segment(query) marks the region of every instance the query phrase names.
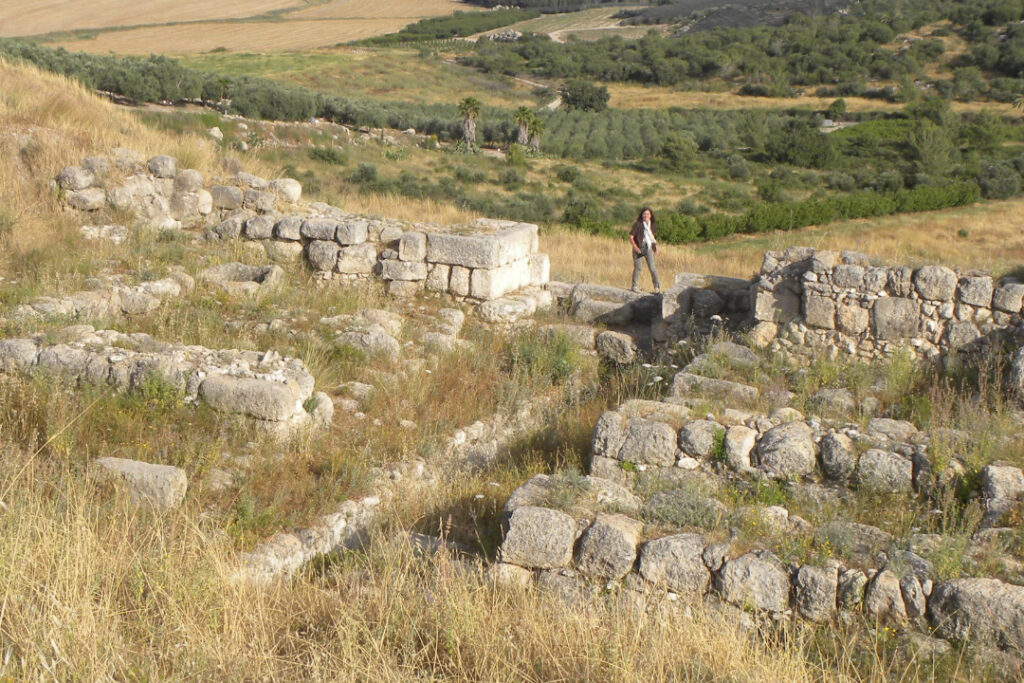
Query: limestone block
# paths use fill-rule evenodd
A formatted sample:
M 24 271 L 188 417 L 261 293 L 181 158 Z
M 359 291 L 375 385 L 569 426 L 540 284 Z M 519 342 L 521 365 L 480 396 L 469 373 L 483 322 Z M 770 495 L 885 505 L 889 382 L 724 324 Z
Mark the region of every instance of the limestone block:
M 593 523 L 581 536 L 575 560 L 576 567 L 584 574 L 601 578 L 614 580 L 621 578 L 631 570 L 636 559 L 638 545 L 643 526 L 641 522 L 624 515 L 599 513 Z
M 421 232 L 405 232 L 399 240 L 399 246 L 398 253 L 400 261 L 423 261 L 426 256 L 426 235 Z
M 668 425 L 662 422 L 640 419 L 631 419 L 626 421 L 622 446 L 616 457 L 621 460 L 637 463 L 665 467 L 674 466 L 676 458 L 676 432 Z
M 149 159 L 147 163 L 147 167 L 150 173 L 158 178 L 173 178 L 177 172 L 177 161 L 174 157 L 167 155 L 158 155 Z
M 880 267 L 866 267 L 864 270 L 864 289 L 868 292 L 877 294 L 883 291 L 888 283 L 889 275 L 888 269 Z
M 447 293 L 448 289 L 451 267 L 444 264 L 431 264 L 428 269 L 427 278 L 425 284 L 427 291 Z
M 70 166 L 61 170 L 56 179 L 57 183 L 62 189 L 73 192 L 86 189 L 90 187 L 94 184 L 96 179 L 93 172 L 78 166 Z
M 245 224 L 245 234 L 247 238 L 257 240 L 270 239 L 273 235 L 275 223 L 275 217 L 266 214 L 262 214 L 252 218 Z
M 1017 313 L 1021 311 L 1022 299 L 1024 299 L 1024 285 L 1020 284 L 1005 284 L 996 289 L 993 294 L 992 307 L 997 310 L 1012 313 Z
M 756 443 L 757 433 L 754 429 L 741 425 L 735 425 L 728 428 L 725 437 L 724 445 L 726 461 L 736 471 L 747 474 L 753 470 L 750 455 Z
M 264 243 L 267 256 L 270 261 L 277 263 L 292 263 L 300 260 L 304 252 L 304 248 L 302 244 L 298 242 L 278 240 L 269 240 Z
M 175 193 L 184 193 L 195 192 L 203 188 L 203 176 L 197 169 L 182 169 L 175 178 L 173 186 Z
M 914 293 L 913 272 L 910 267 L 893 267 L 888 270 L 888 276 L 887 289 L 891 295 L 899 297 L 909 297 Z
M 711 456 L 713 451 L 716 435 L 720 432 L 724 433 L 724 428 L 719 424 L 711 420 L 703 419 L 687 422 L 678 432 L 678 447 L 685 454 L 696 458 L 705 459 Z
M 470 279 L 470 295 L 475 298 L 487 300 L 497 298 L 508 292 L 515 290 L 530 283 L 530 271 L 528 259 L 524 258 L 509 264 L 495 268 L 477 268 L 473 270 Z
M 805 323 L 810 326 L 822 329 L 835 329 L 836 307 L 834 301 L 823 296 L 805 295 Z
M 283 178 L 270 181 L 268 185 L 268 189 L 275 194 L 283 201 L 290 203 L 297 203 L 301 197 L 302 191 L 301 184 L 297 180 L 289 178 Z
M 898 577 L 892 571 L 884 570 L 877 574 L 867 585 L 864 600 L 865 607 L 869 615 L 880 620 L 887 618 L 904 621 L 907 616 Z
M 789 576 L 776 556 L 765 549 L 744 554 L 737 558 L 726 562 L 715 578 L 715 587 L 724 600 L 740 607 L 775 612 L 783 612 L 788 608 L 790 587 Z
M 547 284 L 550 280 L 550 260 L 547 254 L 535 253 L 529 254 L 530 282 L 531 285 L 540 286 Z
M 878 449 L 870 449 L 861 455 L 856 468 L 856 478 L 859 486 L 870 490 L 894 492 L 908 492 L 912 491 L 913 465 L 911 460 L 895 453 Z
M 421 281 L 426 279 L 427 273 L 427 264 L 421 261 L 417 262 L 410 261 L 390 260 L 382 261 L 382 277 L 387 280 L 416 281 Z
M 827 622 L 835 612 L 838 582 L 838 572 L 836 567 L 816 567 L 804 564 L 797 572 L 793 580 L 794 603 L 800 615 L 807 619 L 817 622 Z
M 239 171 L 235 176 L 236 183 L 248 188 L 260 190 L 264 190 L 268 188 L 268 183 L 266 179 L 244 171 Z
M 243 198 L 243 194 L 242 190 L 236 187 L 220 185 L 215 185 L 210 188 L 214 209 L 234 210 L 242 207 Z
M 287 384 L 263 379 L 222 375 L 214 375 L 204 380 L 199 388 L 199 397 L 216 410 L 243 414 L 264 420 L 279 421 L 286 420 L 302 409 L 296 388 Z
M 991 464 L 986 466 L 981 470 L 980 477 L 981 489 L 984 496 L 990 499 L 1013 499 L 1024 496 L 1024 473 L 1020 468 L 1007 465 L 995 465 Z
M 820 445 L 822 470 L 828 479 L 841 482 L 845 481 L 852 475 L 857 463 L 857 457 L 852 440 L 844 434 L 832 432 L 822 438 Z
M 429 233 L 427 237 L 427 247 L 426 260 L 433 263 L 443 263 L 451 265 L 458 265 L 469 268 L 484 268 L 493 269 L 501 265 L 499 257 L 498 242 L 492 235 L 462 235 Z
M 199 188 L 199 190 L 173 194 L 169 202 L 169 208 L 171 217 L 177 220 L 184 220 L 210 214 L 213 209 L 212 195 L 207 190 Z
M 319 240 L 334 241 L 338 226 L 337 221 L 327 218 L 310 218 L 303 221 L 300 230 L 301 236 L 312 240 Z
M 836 328 L 845 334 L 855 335 L 859 335 L 865 331 L 868 327 L 869 321 L 869 315 L 868 310 L 854 305 L 846 305 L 840 304 L 836 310 Z
M 276 208 L 276 195 L 272 193 L 253 189 L 243 191 L 243 207 L 248 208 L 263 213 L 271 212 Z
M 314 269 L 329 272 L 334 270 L 337 264 L 340 247 L 332 241 L 322 240 L 315 240 L 310 242 L 307 248 L 307 256 Z
M 622 327 L 633 321 L 634 308 L 631 304 L 612 301 L 602 301 L 594 299 L 584 299 L 574 302 L 570 310 L 571 318 L 584 323 L 592 323 L 599 322 L 614 327 Z
M 376 246 L 372 243 L 368 242 L 340 248 L 338 259 L 335 269 L 338 273 L 365 275 L 371 274 L 377 261 Z
M 409 297 L 414 296 L 419 293 L 424 289 L 424 281 L 391 280 L 387 282 L 387 291 L 389 295 L 397 297 Z
M 624 333 L 612 331 L 605 331 L 598 334 L 595 339 L 595 348 L 600 356 L 616 364 L 627 364 L 636 359 L 636 347 L 631 336 Z
M 981 337 L 981 333 L 975 325 L 968 321 L 953 321 L 947 329 L 946 336 L 947 346 L 951 349 L 958 349 L 967 346 Z
M 178 507 L 183 500 L 187 489 L 187 475 L 181 468 L 112 457 L 102 457 L 94 461 L 93 476 L 100 479 L 119 481 L 125 483 L 130 498 L 137 503 L 162 510 Z
M 711 581 L 711 575 L 702 557 L 706 544 L 705 536 L 697 534 L 687 533 L 668 536 L 652 540 L 644 544 L 640 552 L 640 572 L 644 579 L 657 587 L 688 595 L 704 595 Z
M 452 264 L 449 283 L 449 291 L 456 296 L 468 296 L 470 292 L 470 283 L 471 269 L 462 266 Z
M 861 290 L 864 286 L 864 268 L 860 265 L 852 265 L 844 263 L 835 267 L 832 273 L 832 280 L 835 286 L 842 288 Z
M 894 340 L 914 336 L 918 333 L 920 312 L 919 303 L 910 299 L 885 297 L 876 300 L 872 308 L 872 323 L 875 334 L 881 340 Z
M 365 243 L 368 239 L 368 224 L 366 220 L 360 219 L 341 221 L 337 227 L 335 238 L 338 243 L 344 245 L 353 245 Z
M 477 309 L 477 316 L 486 322 L 493 323 L 509 323 L 524 317 L 529 316 L 536 312 L 536 303 L 531 297 L 517 296 L 508 296 L 483 302 Z M 433 266 L 447 268 L 442 264 L 433 264 Z
M 70 206 L 77 210 L 84 211 L 93 211 L 101 209 L 106 206 L 107 196 L 106 191 L 101 188 L 88 188 L 68 193 L 67 200 Z
M 623 415 L 615 411 L 605 411 L 597 420 L 592 441 L 592 449 L 594 456 L 618 459 L 625 437 L 625 431 L 626 423 Z
M 538 240 L 538 227 L 532 224 L 524 223 L 519 223 L 511 227 L 495 232 L 494 237 L 498 244 L 498 255 L 499 265 L 503 265 L 528 258 L 530 254 L 537 252 Z
M 109 158 L 102 156 L 85 157 L 82 162 L 82 167 L 91 172 L 98 177 L 107 175 L 110 171 L 111 166 Z
M 299 216 L 291 215 L 286 215 L 279 220 L 275 226 L 275 236 L 283 240 L 297 241 L 301 239 L 301 229 L 303 221 Z
M 770 428 L 762 437 L 757 448 L 760 467 L 769 477 L 786 478 L 797 478 L 814 471 L 817 464 L 812 429 L 804 422 L 796 421 Z
M 211 229 L 211 233 L 218 238 L 223 239 L 234 239 L 241 235 L 245 223 L 253 217 L 253 213 L 246 210 L 241 210 L 232 214 L 216 226 Z
M 952 300 L 956 292 L 958 280 L 956 273 L 947 267 L 934 265 L 922 267 L 915 272 L 913 278 L 916 289 L 921 298 L 930 301 L 948 301 Z
M 935 585 L 929 598 L 927 608 L 928 618 L 937 635 L 961 642 L 968 640 L 1018 652 L 1024 651 L 1024 587 L 1005 583 L 996 579 L 982 578 L 961 578 L 939 583 Z
M 30 339 L 1 339 L 0 344 L 0 371 L 6 372 L 19 371 L 25 371 L 35 364 L 39 352 L 36 342 Z
M 672 396 L 687 396 L 691 394 L 702 394 L 726 400 L 747 403 L 756 401 L 760 393 L 756 387 L 726 380 L 701 376 L 686 372 L 678 372 L 673 380 Z
M 800 308 L 800 296 L 784 288 L 777 288 L 771 291 L 758 290 L 755 300 L 755 320 L 780 323 L 792 322 L 799 316 Z
M 992 278 L 987 276 L 968 276 L 960 279 L 958 293 L 959 301 L 964 304 L 986 308 L 992 307 L 992 301 L 994 288 Z
M 525 567 L 543 569 L 566 567 L 571 562 L 577 527 L 575 520 L 563 512 L 535 506 L 523 506 L 515 509 L 508 520 L 508 530 L 499 552 L 500 561 Z

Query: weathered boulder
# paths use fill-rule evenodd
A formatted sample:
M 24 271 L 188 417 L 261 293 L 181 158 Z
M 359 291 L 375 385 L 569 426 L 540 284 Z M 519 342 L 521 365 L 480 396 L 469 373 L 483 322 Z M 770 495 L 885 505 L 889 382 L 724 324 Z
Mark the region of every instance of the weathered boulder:
M 914 574 L 909 574 L 901 578 L 899 582 L 905 608 L 908 618 L 913 619 L 917 619 L 925 615 L 926 605 L 926 598 L 920 582 Z
M 636 347 L 631 337 L 624 333 L 612 331 L 605 331 L 596 335 L 595 342 L 595 348 L 600 356 L 616 364 L 627 364 L 636 359 Z
M 1014 651 L 1018 654 L 1024 653 L 1024 587 L 1008 584 L 996 579 L 980 578 L 963 578 L 937 583 L 928 599 L 927 614 L 930 622 L 937 635 L 961 642 L 969 640 L 994 645 L 1002 649 Z
M 71 192 L 67 196 L 67 200 L 70 206 L 75 209 L 81 211 L 95 211 L 105 207 L 107 196 L 105 191 L 101 188 L 88 188 Z
M 724 428 L 716 422 L 704 419 L 689 422 L 680 429 L 678 437 L 678 445 L 680 450 L 687 455 L 697 458 L 706 459 L 712 455 L 715 445 L 716 438 L 722 438 L 725 434 Z
M 535 301 L 527 297 L 506 296 L 496 299 L 482 302 L 477 308 L 476 312 L 478 317 L 489 323 L 509 323 L 531 315 L 536 311 Z
M 837 592 L 837 606 L 842 609 L 852 609 L 860 606 L 863 602 L 868 579 L 864 572 L 858 569 L 846 569 L 839 576 Z
M 641 464 L 646 464 L 664 467 L 670 467 L 674 465 L 676 460 L 676 432 L 668 425 L 661 422 L 639 419 L 631 419 L 626 422 L 623 443 L 618 455 L 618 459 Z
M 784 612 L 789 606 L 790 583 L 789 576 L 776 556 L 767 550 L 758 550 L 747 553 L 725 563 L 715 577 L 715 587 L 723 599 L 737 606 L 775 612 Z
M 753 471 L 750 455 L 756 444 L 757 433 L 754 429 L 741 425 L 733 425 L 726 431 L 724 443 L 725 458 L 730 467 L 738 472 L 745 473 Z
M 281 421 L 289 419 L 302 409 L 296 389 L 287 384 L 270 380 L 226 375 L 215 375 L 204 380 L 199 388 L 199 396 L 214 409 L 229 412 L 245 414 L 262 420 Z
M 247 238 L 255 240 L 264 240 L 272 237 L 276 220 L 274 216 L 263 214 L 254 217 L 247 221 L 245 228 L 245 234 Z
M 756 387 L 726 380 L 706 377 L 686 372 L 679 372 L 674 376 L 672 391 L 673 396 L 687 396 L 693 394 L 701 394 L 725 400 L 743 403 L 751 403 L 757 400 L 760 393 Z
M 895 453 L 878 449 L 870 449 L 859 457 L 856 469 L 856 479 L 859 486 L 869 490 L 893 492 L 908 492 L 912 490 L 913 480 L 913 464 L 911 460 Z
M 702 558 L 706 543 L 705 536 L 687 533 L 667 536 L 649 541 L 642 546 L 640 553 L 640 572 L 644 579 L 658 587 L 678 593 L 702 595 L 706 592 L 711 580 L 711 575 Z
M 637 555 L 637 547 L 643 527 L 640 521 L 618 514 L 609 514 L 599 513 L 594 521 L 580 538 L 575 561 L 576 566 L 583 574 L 608 579 L 619 579 L 632 569 Z
M 905 620 L 907 616 L 899 579 L 896 574 L 888 570 L 884 570 L 877 573 L 867 585 L 864 600 L 864 605 L 869 615 L 879 620 L 887 618 L 898 620 Z
M 986 466 L 981 470 L 980 477 L 981 490 L 984 497 L 992 499 L 1013 499 L 1024 496 L 1024 472 L 1018 467 L 1003 465 L 991 464 Z
M 913 276 L 914 284 L 918 293 L 922 299 L 933 301 L 948 301 L 952 300 L 956 291 L 958 280 L 956 273 L 950 269 L 943 266 L 931 265 L 918 269 Z
M 823 437 L 820 443 L 820 452 L 822 471 L 828 479 L 839 482 L 846 481 L 855 470 L 857 462 L 857 457 L 853 442 L 848 436 L 837 432 L 831 432 Z
M 1 339 L 0 344 L 0 371 L 7 372 L 23 372 L 36 363 L 39 351 L 37 343 L 30 339 Z
M 838 571 L 836 567 L 817 567 L 809 565 L 804 565 L 796 572 L 793 583 L 793 593 L 794 603 L 800 615 L 812 621 L 821 622 L 828 621 L 835 612 L 836 606 L 838 583 Z
M 341 333 L 335 340 L 336 346 L 348 346 L 368 355 L 373 356 L 381 355 L 396 358 L 400 352 L 400 343 L 379 326 L 371 326 L 370 328 L 361 330 L 354 330 Z
M 90 187 L 94 184 L 96 179 L 93 172 L 85 168 L 78 166 L 68 166 L 61 170 L 57 176 L 56 181 L 59 187 L 67 191 L 72 192 L 83 190 Z
M 850 416 L 856 409 L 856 402 L 852 392 L 848 389 L 842 388 L 822 388 L 808 398 L 808 410 Z
M 95 477 L 104 480 L 113 480 L 125 484 L 130 497 L 134 502 L 154 508 L 164 510 L 178 507 L 184 499 L 187 487 L 187 475 L 181 468 L 110 457 L 102 457 L 93 461 Z
M 567 566 L 572 558 L 577 529 L 576 520 L 563 512 L 535 506 L 523 506 L 514 509 L 508 519 L 508 529 L 499 551 L 500 561 L 530 568 L 547 569 L 563 567 Z
M 592 451 L 595 456 L 618 459 L 625 437 L 625 417 L 617 411 L 605 411 L 597 420 L 592 441 Z
M 872 325 L 876 336 L 882 340 L 896 340 L 915 336 L 918 332 L 920 307 L 918 302 L 906 298 L 885 297 L 876 300 L 872 308 Z
M 873 418 L 868 422 L 867 431 L 871 434 L 889 439 L 893 441 L 904 442 L 909 442 L 914 440 L 918 434 L 917 428 L 911 423 L 907 421 L 888 418 Z
M 236 187 L 220 185 L 213 185 L 209 190 L 212 200 L 214 209 L 234 210 L 242 207 L 243 199 L 244 195 L 241 189 Z
M 777 478 L 797 478 L 814 471 L 816 464 L 816 455 L 812 429 L 804 422 L 789 422 L 769 429 L 762 437 L 757 448 L 760 469 L 770 476 Z
M 1009 283 L 999 287 L 994 291 L 992 301 L 992 307 L 998 311 L 1010 313 L 1019 313 L 1024 299 L 1024 284 Z
M 198 279 L 221 288 L 233 294 L 253 295 L 274 288 L 282 283 L 285 271 L 279 266 L 274 265 L 260 266 L 252 266 L 236 262 L 232 262 L 205 269 L 198 274 Z
M 147 163 L 147 167 L 150 173 L 158 178 L 173 178 L 177 172 L 177 161 L 174 157 L 167 155 L 158 155 L 149 159 Z
M 987 276 L 967 276 L 960 279 L 958 291 L 958 297 L 961 302 L 969 305 L 987 308 L 991 307 L 994 289 L 992 278 Z
M 289 178 L 281 178 L 270 181 L 267 188 L 276 195 L 282 201 L 290 203 L 297 203 L 301 197 L 302 191 L 301 184 L 297 180 Z

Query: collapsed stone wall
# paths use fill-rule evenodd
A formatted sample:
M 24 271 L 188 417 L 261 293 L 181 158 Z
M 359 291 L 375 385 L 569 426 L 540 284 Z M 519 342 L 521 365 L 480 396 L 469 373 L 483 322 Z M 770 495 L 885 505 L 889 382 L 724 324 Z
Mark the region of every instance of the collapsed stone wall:
M 179 169 L 175 158 L 162 154 L 144 162 L 128 150 L 114 150 L 112 157 L 90 157 L 80 165 L 64 168 L 55 180 L 71 208 L 86 212 L 109 208 L 134 212 L 142 219 L 160 229 L 205 228 L 208 239 L 243 239 L 259 245 L 271 261 L 292 261 L 304 258 L 324 279 L 381 277 L 392 295 L 405 296 L 424 290 L 480 301 L 491 301 L 523 288 L 542 286 L 549 280 L 549 257 L 538 252 L 538 226 L 511 221 L 479 219 L 466 226 L 447 226 L 363 217 L 320 202 L 301 203 L 302 187 L 296 180 L 285 178 L 268 181 L 246 172 L 237 173 L 230 184 L 211 184 L 207 190 L 202 175 L 194 169 Z
M 774 338 L 774 347 L 791 351 L 810 349 L 833 349 L 865 359 L 891 355 L 901 348 L 912 348 L 918 357 L 936 360 L 951 351 L 970 349 L 984 345 L 993 334 L 1020 326 L 1024 284 L 1000 283 L 984 272 L 961 272 L 943 266 L 929 265 L 914 269 L 904 266 L 875 266 L 866 255 L 849 251 L 837 252 L 793 246 L 783 252 L 767 251 L 756 286 L 754 318 L 764 339 Z
M 941 535 L 917 533 L 900 540 L 882 529 L 838 518 L 817 528 L 780 506 L 747 505 L 731 509 L 717 493 L 725 481 L 765 478 L 786 480 L 821 503 L 823 511 L 847 487 L 912 495 L 928 493 L 938 481 L 960 475 L 956 457 L 942 472 L 933 469 L 928 437 L 908 422 L 875 418 L 866 425 L 836 424 L 783 409 L 770 417 L 729 408 L 719 416 L 694 417 L 685 401 L 632 400 L 600 417 L 594 433 L 591 474 L 580 479 L 560 483 L 555 476 L 537 475 L 513 492 L 505 507 L 505 532 L 496 572 L 506 579 L 533 583 L 572 596 L 610 586 L 639 596 L 667 592 L 740 610 L 781 617 L 791 614 L 822 623 L 835 619 L 843 612 L 863 610 L 873 618 L 915 624 L 944 639 L 976 642 L 1024 656 L 1024 587 L 984 576 L 940 581 L 931 562 L 920 554 L 943 547 Z M 994 464 L 984 467 L 979 478 L 988 515 L 967 550 L 979 552 L 1013 530 L 998 526 L 1007 510 L 1024 498 L 1024 474 L 1019 467 Z M 745 523 L 770 535 L 831 540 L 844 551 L 819 563 L 784 562 L 766 547 L 751 549 L 749 542 L 716 534 L 715 529 Z M 681 531 L 666 533 L 665 523 L 683 510 L 689 520 Z M 1004 557 L 1010 575 L 1023 576 L 1019 559 Z

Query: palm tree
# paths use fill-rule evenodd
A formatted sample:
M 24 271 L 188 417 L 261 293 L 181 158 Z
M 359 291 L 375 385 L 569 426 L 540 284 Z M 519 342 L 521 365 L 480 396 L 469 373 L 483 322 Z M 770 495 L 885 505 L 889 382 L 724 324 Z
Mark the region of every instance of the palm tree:
M 480 101 L 475 98 L 470 96 L 465 98 L 459 103 L 458 108 L 459 115 L 463 117 L 463 124 L 464 140 L 469 151 L 476 146 L 476 120 L 480 115 L 481 105 Z
M 540 140 L 540 135 L 544 129 L 544 123 L 536 115 L 531 112 L 531 117 L 528 124 L 527 129 L 529 137 L 529 146 L 534 153 L 539 152 Z
M 533 112 L 527 106 L 521 106 L 516 111 L 514 117 L 514 123 L 518 126 L 517 141 L 518 144 L 525 147 L 529 141 L 529 127 L 531 120 L 536 117 Z

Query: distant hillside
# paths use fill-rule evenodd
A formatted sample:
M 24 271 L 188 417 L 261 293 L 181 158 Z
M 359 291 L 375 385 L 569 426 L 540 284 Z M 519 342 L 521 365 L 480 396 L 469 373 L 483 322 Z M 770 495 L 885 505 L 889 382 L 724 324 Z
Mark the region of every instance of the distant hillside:
M 638 25 L 671 23 L 680 24 L 687 30 L 704 30 L 723 27 L 730 28 L 766 25 L 782 25 L 793 13 L 812 14 L 826 14 L 844 9 L 850 5 L 849 0 L 743 0 L 739 3 L 720 0 L 682 0 L 677 2 L 640 9 L 624 10 L 617 15 L 626 24 Z

